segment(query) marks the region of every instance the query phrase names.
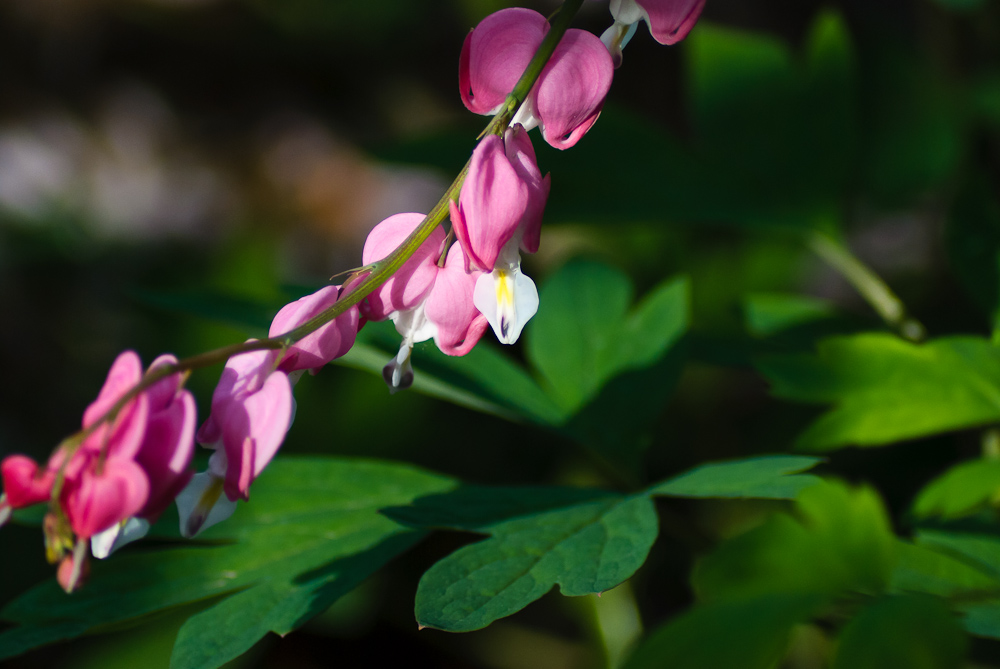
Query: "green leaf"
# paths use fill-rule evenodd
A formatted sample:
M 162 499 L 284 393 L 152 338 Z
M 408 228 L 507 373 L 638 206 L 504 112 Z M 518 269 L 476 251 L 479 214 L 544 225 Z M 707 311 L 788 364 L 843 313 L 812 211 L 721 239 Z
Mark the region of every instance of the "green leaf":
M 420 625 L 450 631 L 468 631 L 482 628 L 499 618 L 513 614 L 544 595 L 557 583 L 564 595 L 573 596 L 602 592 L 616 586 L 628 578 L 642 565 L 658 531 L 657 517 L 651 500 L 645 495 L 627 497 L 609 494 L 594 498 L 594 492 L 568 493 L 577 500 L 552 509 L 555 493 L 529 489 L 522 491 L 521 506 L 530 506 L 537 499 L 541 510 L 521 511 L 514 517 L 497 521 L 497 508 L 510 504 L 512 491 L 499 489 L 497 505 L 487 505 L 481 522 L 476 522 L 476 512 L 460 511 L 460 518 L 451 522 L 464 528 L 491 534 L 490 538 L 462 548 L 435 564 L 421 577 L 416 598 L 416 616 Z M 440 520 L 442 504 L 430 517 Z
M 32 636 L 41 644 L 133 619 L 170 607 L 218 596 L 224 597 L 183 628 L 175 648 L 175 666 L 215 667 L 244 651 L 267 632 L 287 633 L 320 612 L 391 558 L 414 544 L 423 534 L 401 526 L 378 512 L 381 507 L 410 503 L 413 499 L 452 488 L 455 481 L 402 465 L 362 460 L 284 458 L 274 461 L 255 484 L 253 504 L 241 504 L 231 519 L 205 532 L 203 541 L 185 543 L 183 548 L 154 551 L 126 551 L 92 565 L 91 581 L 80 591 L 67 597 L 51 579 L 7 605 L 2 614 L 4 619 L 21 625 L 0 634 L 0 658 L 28 650 Z
M 535 317 L 527 334 L 528 356 L 543 377 L 553 399 L 568 413 L 574 413 L 595 397 L 603 384 L 622 371 L 645 367 L 658 360 L 688 327 L 688 286 L 682 278 L 659 287 L 631 312 L 632 288 L 628 278 L 618 270 L 599 263 L 576 261 L 566 265 L 546 282 L 540 293 L 540 302 L 544 306 Z
M 415 371 L 413 388 L 419 392 L 475 410 L 517 421 L 527 421 L 543 425 L 557 425 L 565 419 L 564 413 L 538 386 L 520 365 L 485 342 L 480 343 L 467 356 L 455 357 L 442 354 L 432 342 L 416 346 L 412 360 Z M 383 366 L 397 353 L 400 339 L 391 322 L 368 324 L 359 334 L 354 347 L 335 363 L 381 375 Z
M 980 459 L 961 463 L 952 468 L 926 486 L 920 493 L 914 505 L 914 514 L 922 518 L 937 516 L 947 519 L 959 518 L 973 513 L 987 504 L 993 504 L 1000 500 L 1000 461 Z
M 896 560 L 896 542 L 885 510 L 875 492 L 866 487 L 850 488 L 841 483 L 823 482 L 799 493 L 795 509 L 797 515 L 777 514 L 760 526 L 723 544 L 712 554 L 701 560 L 694 570 L 693 583 L 699 598 L 709 600 L 754 597 L 777 592 L 805 593 L 832 596 L 844 591 L 882 592 L 887 586 Z
M 1000 350 L 983 339 L 968 337 L 951 337 L 915 344 L 884 333 L 869 333 L 852 336 L 828 338 L 819 344 L 817 355 L 787 355 L 766 357 L 758 360 L 758 367 L 771 383 L 773 395 L 800 402 L 835 404 L 834 408 L 811 425 L 797 440 L 798 447 L 820 450 L 852 445 L 872 446 L 1000 421 Z
M 1000 639 L 1000 587 L 996 584 L 1000 579 L 1000 537 L 970 533 L 923 530 L 918 533 L 916 540 L 919 545 L 946 555 L 976 571 L 988 576 L 994 583 L 974 583 L 967 574 L 961 582 L 962 588 L 956 588 L 954 594 L 963 595 L 957 599 L 960 611 L 964 614 L 962 624 L 968 632 L 974 635 Z
M 649 489 L 649 494 L 682 497 L 793 499 L 804 489 L 819 482 L 818 478 L 812 475 L 801 475 L 800 472 L 810 469 L 821 462 L 821 458 L 802 456 L 776 455 L 755 457 L 749 459 L 702 465 L 669 480 L 656 484 Z
M 833 666 L 836 669 L 881 669 L 894 666 L 918 669 L 945 669 L 962 667 L 968 641 L 956 617 L 944 601 L 928 595 L 894 595 L 880 598 L 866 607 L 842 629 Z
M 948 597 L 959 593 L 966 593 L 1000 588 L 1000 580 L 963 560 L 928 546 L 899 541 L 897 545 L 898 561 L 892 573 L 890 589 L 895 592 L 916 592 Z
M 749 333 L 757 337 L 766 337 L 790 328 L 830 318 L 835 314 L 834 306 L 828 301 L 806 296 L 771 293 L 756 293 L 746 297 L 745 304 L 746 326 Z
M 641 643 L 624 665 L 624 669 L 705 669 L 711 667 L 738 667 L 742 669 L 769 669 L 776 666 L 785 653 L 792 626 L 809 618 L 822 602 L 814 596 L 798 594 L 768 594 L 757 598 L 715 602 L 698 606 L 660 627 Z

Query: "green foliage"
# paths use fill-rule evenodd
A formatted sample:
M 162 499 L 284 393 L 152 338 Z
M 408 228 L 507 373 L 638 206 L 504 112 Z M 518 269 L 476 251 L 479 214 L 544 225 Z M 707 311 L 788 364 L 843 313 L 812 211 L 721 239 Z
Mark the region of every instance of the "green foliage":
M 653 486 L 648 490 L 651 494 L 684 497 L 744 498 L 793 499 L 804 489 L 817 483 L 819 479 L 812 475 L 799 473 L 813 467 L 820 462 L 819 458 L 800 456 L 766 456 L 738 461 L 702 465 L 684 474 Z
M 880 669 L 891 666 L 903 666 L 918 669 L 945 669 L 963 666 L 967 641 L 955 615 L 941 599 L 923 595 L 884 596 L 864 608 L 841 631 L 833 669 Z
M 802 487 L 815 481 L 815 477 L 797 474 L 819 462 L 814 458 L 772 456 L 734 462 L 705 465 L 633 496 L 594 491 L 552 488 L 464 488 L 419 500 L 410 507 L 386 509 L 390 518 L 418 528 L 450 528 L 492 535 L 489 539 L 466 546 L 435 564 L 421 579 L 416 598 L 416 618 L 421 625 L 451 631 L 469 631 L 483 627 L 532 603 L 558 584 L 563 595 L 576 596 L 606 591 L 627 579 L 643 564 L 659 530 L 650 496 L 789 498 Z
M 972 513 L 987 504 L 995 504 L 1000 498 L 1000 461 L 981 459 L 962 463 L 949 470 L 926 486 L 921 492 L 914 504 L 914 513 L 919 517 L 938 516 L 947 519 L 958 518 Z
M 886 589 L 896 558 L 896 543 L 885 510 L 876 494 L 869 488 L 852 489 L 840 483 L 826 482 L 803 490 L 797 501 L 797 515 L 776 514 L 761 526 L 729 541 L 697 564 L 693 576 L 694 587 L 700 599 L 708 601 L 746 597 L 756 597 L 771 593 L 795 593 L 831 597 L 846 591 L 877 593 Z
M 829 318 L 835 313 L 832 305 L 827 301 L 800 295 L 770 294 L 757 293 L 747 296 L 744 307 L 745 311 L 747 329 L 753 336 L 766 337 L 790 328 Z
M 817 608 L 817 597 L 794 593 L 765 594 L 756 598 L 714 602 L 696 607 L 657 629 L 636 649 L 623 669 L 704 669 L 710 667 L 737 667 L 748 669 L 768 669 L 776 665 L 784 654 L 792 627 L 810 616 Z
M 818 419 L 797 439 L 797 446 L 808 449 L 825 450 L 851 445 L 872 446 L 1000 421 L 1000 351 L 985 340 L 971 337 L 942 338 L 921 344 L 910 343 L 889 334 L 871 333 L 845 337 L 834 337 L 819 342 L 817 355 L 771 356 L 758 360 L 758 368 L 771 383 L 773 395 L 801 402 L 834 404 L 834 408 Z
M 612 496 L 550 511 L 527 515 L 495 524 L 487 524 L 473 529 L 492 533 L 492 538 L 460 549 L 429 569 L 421 579 L 416 596 L 416 618 L 421 625 L 451 631 L 468 631 L 484 627 L 498 618 L 514 613 L 546 593 L 558 582 L 563 595 L 576 596 L 600 592 L 618 585 L 633 574 L 643 563 L 657 533 L 657 520 L 651 501 L 646 496 L 630 497 Z
M 232 519 L 204 533 L 205 541 L 161 551 L 131 552 L 94 565 L 88 586 L 68 598 L 51 579 L 5 606 L 2 618 L 19 625 L 0 634 L 0 658 L 14 655 L 36 645 L 133 620 L 168 607 L 215 597 L 215 602 L 185 623 L 178 637 L 173 662 L 176 667 L 216 667 L 247 650 L 270 630 L 283 635 L 303 624 L 423 536 L 377 513 L 380 507 L 402 504 L 421 496 L 450 489 L 454 481 L 404 465 L 364 461 L 284 458 L 272 464 L 254 487 L 254 504 L 242 505 Z
M 591 447 L 608 460 L 634 472 L 646 432 L 662 410 L 675 385 L 684 358 L 679 342 L 689 326 L 690 288 L 685 278 L 669 280 L 656 287 L 630 310 L 634 290 L 622 271 L 597 262 L 573 261 L 561 268 L 543 286 L 539 296 L 545 307 L 528 323 L 526 355 L 538 382 L 520 364 L 484 344 L 462 357 L 445 356 L 431 342 L 417 348 L 414 356 L 415 388 L 430 395 L 512 420 L 538 424 L 567 435 Z M 365 327 L 354 348 L 339 363 L 378 373 L 394 354 L 399 339 L 391 325 Z

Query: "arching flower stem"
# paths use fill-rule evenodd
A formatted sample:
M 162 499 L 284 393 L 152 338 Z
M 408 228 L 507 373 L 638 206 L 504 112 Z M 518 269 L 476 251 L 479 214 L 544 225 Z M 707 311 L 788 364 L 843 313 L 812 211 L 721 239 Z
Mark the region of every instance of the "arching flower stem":
M 139 383 L 130 389 L 102 416 L 89 427 L 67 439 L 60 445 L 69 457 L 77 446 L 99 426 L 113 419 L 126 404 L 155 383 L 173 374 L 211 366 L 238 354 L 265 349 L 284 349 L 315 331 L 358 303 L 402 267 L 421 245 L 449 214 L 449 201 L 457 200 L 471 163 L 470 158 L 441 198 L 420 224 L 391 254 L 367 267 L 368 275 L 348 293 L 340 297 L 335 304 L 293 330 L 273 337 L 231 345 L 179 360 L 175 363 L 162 365 L 147 372 Z M 550 29 L 519 80 L 501 108 L 479 136 L 481 138 L 489 134 L 503 135 L 514 115 L 526 98 L 582 4 L 583 0 L 566 0 L 558 10 Z

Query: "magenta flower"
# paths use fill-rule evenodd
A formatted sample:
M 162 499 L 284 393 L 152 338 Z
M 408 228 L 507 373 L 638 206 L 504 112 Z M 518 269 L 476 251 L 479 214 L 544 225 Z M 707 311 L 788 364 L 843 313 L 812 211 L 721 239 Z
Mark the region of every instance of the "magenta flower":
M 87 438 L 68 464 L 62 499 L 66 514 L 74 531 L 80 538 L 91 538 L 91 549 L 96 558 L 105 558 L 114 550 L 145 535 L 151 525 L 191 478 L 190 463 L 193 455 L 196 408 L 193 395 L 182 388 L 181 374 L 172 374 L 153 385 L 124 407 L 113 424 L 98 429 Z M 141 379 L 139 357 L 128 351 L 117 359 L 98 398 L 84 413 L 84 426 L 89 427 Z M 153 362 L 149 370 L 177 362 L 175 357 L 165 354 Z M 142 421 L 141 439 L 138 449 L 131 450 L 138 420 Z M 102 463 L 101 447 L 95 440 L 109 438 Z
M 359 306 L 352 306 L 332 321 L 288 347 L 278 365 L 278 369 L 289 374 L 307 369 L 314 374 L 331 361 L 344 355 L 354 345 L 359 323 Z M 339 298 L 341 287 L 331 285 L 284 306 L 273 319 L 268 336 L 275 337 L 295 329 L 335 304 Z
M 571 147 L 589 130 L 599 115 L 613 78 L 613 63 L 608 51 L 597 37 L 585 31 L 570 28 L 564 35 L 514 119 L 528 130 L 539 124 L 546 141 L 555 148 L 564 149 Z M 489 115 L 497 112 L 524 71 L 550 27 L 542 15 L 528 9 L 510 8 L 489 15 L 466 37 L 460 60 L 460 91 L 463 102 L 471 112 Z
M 235 509 L 236 500 L 249 500 L 249 487 L 278 451 L 290 426 L 293 415 L 293 403 L 291 385 L 287 374 L 277 369 L 279 353 L 273 349 L 239 354 L 229 359 L 213 395 L 211 414 L 197 432 L 196 441 L 214 450 L 207 471 L 194 475 L 187 486 L 177 497 L 182 535 L 189 537 L 208 527 L 229 517 Z
M 191 476 L 189 468 L 192 455 L 196 406 L 192 394 L 181 388 L 181 374 L 170 375 L 128 401 L 112 416 L 107 414 L 142 378 L 141 362 L 135 352 L 125 351 L 116 359 L 97 398 L 84 413 L 83 428 L 90 431 L 75 448 L 65 447 L 52 456 L 43 470 L 26 456 L 9 456 L 0 466 L 4 482 L 5 495 L 0 505 L 0 516 L 12 509 L 50 500 L 57 477 L 61 471 L 63 479 L 58 501 L 61 511 L 77 539 L 73 559 L 62 563 L 73 565 L 63 580 L 70 591 L 78 584 L 80 572 L 86 565 L 86 548 L 88 541 L 95 557 L 103 558 L 116 548 L 144 535 L 150 525 L 169 504 Z M 57 523 L 49 522 L 52 540 L 60 544 L 67 540 Z M 172 356 L 163 356 L 153 363 L 153 367 L 176 362 Z
M 672 45 L 684 39 L 697 21 L 705 4 L 705 0 L 611 0 L 610 9 L 615 22 L 601 37 L 602 42 L 608 47 L 617 68 L 621 62 L 621 51 L 634 34 L 639 21 L 644 20 L 655 40 L 661 44 Z

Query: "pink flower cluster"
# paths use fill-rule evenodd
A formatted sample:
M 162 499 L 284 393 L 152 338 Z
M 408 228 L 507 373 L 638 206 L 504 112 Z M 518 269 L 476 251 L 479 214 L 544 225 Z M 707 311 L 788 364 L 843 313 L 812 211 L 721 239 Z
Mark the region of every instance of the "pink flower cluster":
M 48 546 L 52 556 L 70 567 L 60 569 L 67 591 L 76 587 L 86 554 L 79 547 L 89 542 L 96 557 L 106 557 L 114 548 L 144 535 L 151 521 L 155 521 L 191 478 L 190 464 L 194 448 L 195 404 L 192 394 L 181 388 L 181 374 L 171 374 L 115 408 L 142 379 L 141 361 L 135 353 L 127 350 L 116 359 L 96 400 L 84 411 L 82 438 L 61 447 L 41 469 L 31 458 L 14 454 L 0 464 L 5 493 L 0 505 L 0 513 L 51 500 L 58 480 L 59 492 L 46 524 Z M 172 356 L 160 356 L 150 368 L 177 362 Z M 67 529 L 78 538 L 77 547 L 68 537 Z
M 232 514 L 239 500 L 248 500 L 250 487 L 280 448 L 295 416 L 293 387 L 305 371 L 313 373 L 350 350 L 366 321 L 392 320 L 402 339 L 399 351 L 382 371 L 391 392 L 410 386 L 414 378 L 410 358 L 415 344 L 432 339 L 445 355 L 465 356 L 490 326 L 501 343 L 513 344 L 540 305 L 534 282 L 521 272 L 521 252 L 536 253 L 551 179 L 540 171 L 528 131 L 537 126 L 546 142 L 561 151 L 575 145 L 598 120 L 623 48 L 642 19 L 660 43 L 671 44 L 683 38 L 699 16 L 705 0 L 610 0 L 614 24 L 601 39 L 583 30 L 567 30 L 505 132 L 484 137 L 474 150 L 460 195 L 449 203 L 454 245 L 442 229 L 435 229 L 403 266 L 361 301 L 296 341 L 288 334 L 326 312 L 353 289 L 360 277 L 346 286 L 327 286 L 283 307 L 273 319 L 265 345 L 230 357 L 213 394 L 210 415 L 196 432 L 195 398 L 183 388 L 184 375 L 174 372 L 146 387 L 138 355 L 125 351 L 115 361 L 97 399 L 84 412 L 82 432 L 66 441 L 43 467 L 25 456 L 8 456 L 0 465 L 5 494 L 0 498 L 0 525 L 16 509 L 49 501 L 46 536 L 51 561 L 60 561 L 59 579 L 68 591 L 77 585 L 86 568 L 86 546 L 97 557 L 106 557 L 117 547 L 144 535 L 150 524 L 176 498 L 183 536 L 192 536 Z M 490 15 L 468 34 L 461 52 L 459 74 L 461 99 L 469 111 L 491 115 L 500 110 L 551 28 L 546 19 L 533 10 L 513 8 Z M 365 267 L 390 256 L 426 218 L 422 213 L 398 213 L 372 229 L 362 252 Z M 195 440 L 212 451 L 207 470 L 196 474 L 190 469 Z M 172 356 L 161 356 L 149 370 L 178 363 Z

